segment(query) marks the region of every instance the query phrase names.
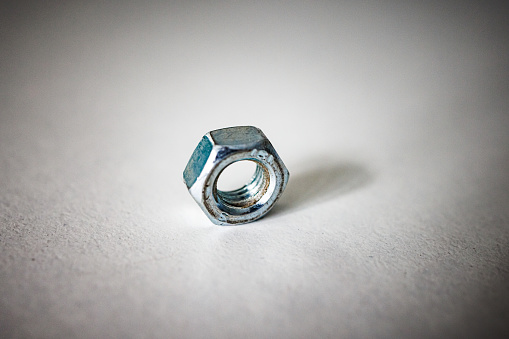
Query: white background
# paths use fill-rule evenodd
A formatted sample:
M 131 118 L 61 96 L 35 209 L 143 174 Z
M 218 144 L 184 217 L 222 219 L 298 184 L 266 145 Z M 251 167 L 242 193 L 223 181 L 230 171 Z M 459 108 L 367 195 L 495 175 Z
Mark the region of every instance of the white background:
M 509 67 L 508 11 L 497 3 L 436 1 L 423 6 L 400 2 L 129 2 L 112 3 L 39 2 L 25 5 L 3 3 L 0 12 L 0 337 L 303 337 L 506 337 L 509 333 Z M 291 171 L 290 184 L 276 207 L 262 220 L 240 227 L 214 227 L 191 198 L 182 182 L 182 172 L 196 144 L 208 130 L 237 125 L 255 125 L 265 132 Z

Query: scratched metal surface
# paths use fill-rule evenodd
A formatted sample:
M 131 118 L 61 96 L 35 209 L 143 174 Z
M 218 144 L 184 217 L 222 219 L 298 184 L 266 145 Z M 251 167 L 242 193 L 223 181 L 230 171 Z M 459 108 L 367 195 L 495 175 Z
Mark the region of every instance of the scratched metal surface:
M 377 2 L 250 3 L 246 2 L 151 4 L 129 2 L 20 4 L 2 3 L 0 14 L 0 337 L 190 337 L 507 337 L 509 333 L 509 199 L 508 36 L 507 11 L 497 4 L 469 2 L 440 2 L 418 5 L 392 1 L 381 4 Z M 279 204 L 262 220 L 240 227 L 215 227 L 203 214 L 182 184 L 182 171 L 202 135 L 209 130 L 236 125 L 256 125 L 266 133 L 293 175 Z

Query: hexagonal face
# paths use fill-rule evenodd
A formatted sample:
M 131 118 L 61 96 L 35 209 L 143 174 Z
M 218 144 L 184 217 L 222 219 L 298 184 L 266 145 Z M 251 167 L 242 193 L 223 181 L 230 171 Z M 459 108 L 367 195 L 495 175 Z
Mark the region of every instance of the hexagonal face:
M 264 215 L 270 210 L 285 188 L 289 177 L 288 171 L 277 153 L 263 132 L 256 127 L 248 126 L 240 126 L 221 129 L 209 132 L 202 139 L 194 151 L 184 171 L 184 181 L 189 191 L 192 196 L 212 222 L 219 225 L 241 224 L 256 220 Z M 217 189 L 217 179 L 225 168 L 234 162 L 248 160 L 257 162 L 257 170 L 251 182 L 236 190 L 224 192 Z
M 204 136 L 194 151 L 184 171 L 184 180 L 188 189 L 194 184 L 202 171 L 207 161 L 212 150 L 213 146 L 209 139 L 205 136 Z
M 266 137 L 261 130 L 255 127 L 251 126 L 238 126 L 211 131 L 210 134 L 215 144 L 218 145 L 227 146 L 233 148 L 248 148 L 257 144 L 262 143 L 268 139 Z

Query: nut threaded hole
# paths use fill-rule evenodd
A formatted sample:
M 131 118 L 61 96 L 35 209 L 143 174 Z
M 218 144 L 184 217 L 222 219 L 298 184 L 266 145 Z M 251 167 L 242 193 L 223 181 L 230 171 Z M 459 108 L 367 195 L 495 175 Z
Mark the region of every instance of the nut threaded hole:
M 266 168 L 259 163 L 251 160 L 241 161 L 239 162 L 251 162 L 256 163 L 256 168 L 252 177 L 245 185 L 237 189 L 224 191 L 217 188 L 218 179 L 215 186 L 216 196 L 222 203 L 231 207 L 243 208 L 251 206 L 257 203 L 263 196 L 266 192 L 270 183 L 269 174 Z M 222 172 L 219 177 L 224 173 Z

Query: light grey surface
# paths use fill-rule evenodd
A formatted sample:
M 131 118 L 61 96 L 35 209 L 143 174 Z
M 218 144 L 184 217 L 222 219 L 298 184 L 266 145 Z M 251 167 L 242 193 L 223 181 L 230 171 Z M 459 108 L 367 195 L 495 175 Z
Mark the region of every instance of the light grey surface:
M 509 331 L 509 199 L 508 36 L 507 11 L 501 6 L 468 2 L 439 2 L 421 6 L 391 1 L 386 3 L 302 3 L 184 2 L 176 4 L 144 3 L 2 5 L 0 12 L 0 337 L 353 337 L 508 337 Z M 256 125 L 266 133 L 293 175 L 279 205 L 266 218 L 243 227 L 219 227 L 211 224 L 190 197 L 181 178 L 186 162 L 203 134 L 209 130 L 234 125 Z

